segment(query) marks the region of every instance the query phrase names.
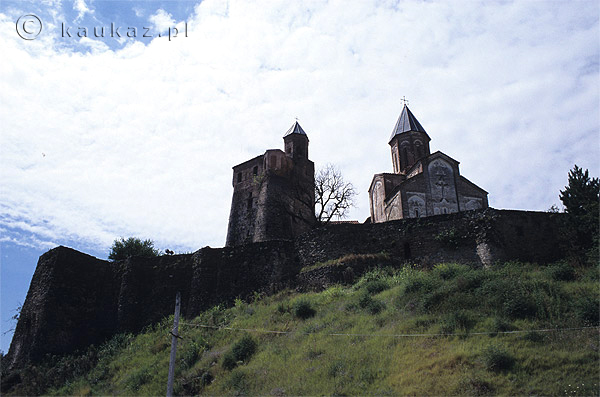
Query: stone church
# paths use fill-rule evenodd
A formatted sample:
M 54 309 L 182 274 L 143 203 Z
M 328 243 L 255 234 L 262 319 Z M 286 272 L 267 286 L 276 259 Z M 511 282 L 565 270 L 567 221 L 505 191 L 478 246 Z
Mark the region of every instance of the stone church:
M 283 136 L 285 152 L 279 149 L 269 149 L 265 153 L 233 167 L 233 194 L 227 234 L 226 246 L 235 246 L 247 243 L 275 240 L 291 240 L 312 228 L 316 223 L 314 207 L 315 195 L 314 164 L 308 157 L 309 140 L 306 133 L 297 121 Z
M 458 161 L 439 151 L 431 154 L 429 143 L 431 139 L 423 127 L 405 104 L 391 135 L 389 142 L 392 157 L 393 173 L 385 173 L 375 174 L 369 188 L 371 222 L 376 223 L 397 219 L 423 217 L 484 208 L 488 207 L 487 192 L 468 180 L 460 174 Z

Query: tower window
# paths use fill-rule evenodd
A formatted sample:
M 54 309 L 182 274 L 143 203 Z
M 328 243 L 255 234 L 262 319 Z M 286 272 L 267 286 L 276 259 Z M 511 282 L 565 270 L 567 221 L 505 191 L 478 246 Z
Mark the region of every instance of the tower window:
M 253 169 L 253 174 L 255 177 L 258 173 L 258 166 L 255 166 Z
M 419 208 L 415 209 L 415 217 L 417 217 L 418 219 L 419 215 L 419 209 L 417 209 Z
M 247 201 L 247 210 L 251 210 L 253 206 L 253 203 L 252 194 L 250 191 Z
M 238 172 L 237 177 L 237 181 L 239 184 L 242 180 L 242 173 L 240 172 Z
M 416 141 L 415 144 L 416 154 L 417 158 L 421 158 L 423 155 L 423 147 L 421 142 L 420 141 Z
M 407 149 L 406 147 L 402 147 L 401 150 L 401 170 L 404 166 L 405 169 L 408 165 L 408 154 Z

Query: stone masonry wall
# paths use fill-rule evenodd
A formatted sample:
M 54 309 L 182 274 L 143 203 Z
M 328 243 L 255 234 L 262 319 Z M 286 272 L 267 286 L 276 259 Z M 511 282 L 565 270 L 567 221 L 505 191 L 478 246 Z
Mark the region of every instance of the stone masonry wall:
M 384 254 L 386 264 L 416 263 L 426 267 L 439 262 L 457 262 L 489 267 L 496 261 L 514 260 L 548 262 L 559 259 L 561 255 L 557 242 L 557 214 L 486 209 L 431 217 L 400 220 L 375 224 L 335 224 L 316 228 L 293 241 L 272 241 L 215 249 L 206 247 L 193 254 L 130 259 L 118 262 L 103 261 L 66 247 L 56 247 L 40 257 L 5 363 L 14 368 L 42 359 L 46 354 L 67 354 L 92 344 L 100 343 L 118 332 L 136 332 L 172 313 L 176 291 L 182 292 L 182 315 L 192 317 L 218 303 L 230 303 L 236 298 L 248 298 L 255 292 L 272 293 L 283 288 L 299 288 L 326 285 L 329 277 L 340 281 L 358 276 L 371 265 L 368 261 L 353 264 L 351 274 L 343 267 L 299 273 L 302 268 L 342 257 L 349 254 Z
M 5 359 L 9 367 L 19 367 L 25 363 L 38 361 L 48 354 L 67 354 L 94 344 L 99 344 L 118 332 L 138 332 L 145 326 L 156 322 L 173 313 L 175 296 L 178 290 L 182 295 L 182 316 L 193 317 L 217 303 L 230 303 L 237 297 L 244 299 L 251 297 L 254 291 L 269 293 L 289 286 L 298 268 L 292 243 L 288 241 L 272 241 L 230 248 L 214 249 L 207 247 L 192 254 L 144 258 L 136 257 L 117 262 L 104 261 L 66 247 L 57 247 L 41 256 L 19 319 L 8 355 Z
M 66 247 L 59 247 L 44 254 L 40 258 L 19 318 L 8 355 L 5 359 L 9 366 L 19 363 L 41 360 L 46 354 L 65 354 L 97 342 L 114 334 L 117 330 L 117 305 L 119 290 L 118 280 L 119 264 L 103 261 Z
M 489 208 L 484 210 L 469 211 L 432 217 L 412 218 L 373 224 L 336 224 L 319 227 L 296 240 L 296 250 L 303 266 L 334 259 L 350 253 L 359 254 L 388 253 L 394 261 L 415 263 L 428 266 L 441 262 L 457 262 L 488 266 L 499 260 L 516 260 L 535 261 L 543 263 L 555 260 L 562 255 L 556 244 L 557 224 L 551 214 L 540 212 L 497 210 Z M 488 251 L 491 257 L 481 257 L 482 251 Z

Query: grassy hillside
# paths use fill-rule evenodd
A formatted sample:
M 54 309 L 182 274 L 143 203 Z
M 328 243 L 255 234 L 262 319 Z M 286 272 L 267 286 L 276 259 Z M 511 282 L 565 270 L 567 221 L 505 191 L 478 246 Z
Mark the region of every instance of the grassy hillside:
M 334 286 L 322 292 L 301 294 L 287 291 L 268 297 L 256 296 L 252 303 L 238 301 L 233 308 L 215 307 L 194 319 L 183 319 L 180 332 L 175 390 L 176 394 L 237 395 L 498 395 L 598 395 L 600 391 L 599 332 L 598 327 L 600 294 L 598 268 L 574 269 L 564 263 L 543 267 L 532 264 L 507 263 L 492 269 L 472 269 L 464 265 L 442 264 L 431 270 L 403 269 L 373 269 L 352 286 Z M 100 348 L 92 348 L 83 355 L 55 361 L 49 366 L 32 369 L 22 376 L 40 387 L 51 379 L 58 383 L 45 392 L 55 395 L 165 395 L 172 322 L 170 318 L 138 335 L 119 335 Z

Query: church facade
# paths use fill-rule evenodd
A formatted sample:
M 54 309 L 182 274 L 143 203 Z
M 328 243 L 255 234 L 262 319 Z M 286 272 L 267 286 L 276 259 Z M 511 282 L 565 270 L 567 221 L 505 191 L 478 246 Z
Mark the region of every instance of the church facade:
M 423 217 L 484 208 L 488 207 L 488 193 L 461 175 L 458 161 L 439 151 L 431 154 L 429 145 L 430 137 L 416 118 L 405 104 L 389 140 L 394 173 L 381 173 L 374 175 L 369 190 L 371 222 L 378 223 L 398 219 Z

